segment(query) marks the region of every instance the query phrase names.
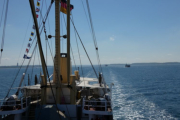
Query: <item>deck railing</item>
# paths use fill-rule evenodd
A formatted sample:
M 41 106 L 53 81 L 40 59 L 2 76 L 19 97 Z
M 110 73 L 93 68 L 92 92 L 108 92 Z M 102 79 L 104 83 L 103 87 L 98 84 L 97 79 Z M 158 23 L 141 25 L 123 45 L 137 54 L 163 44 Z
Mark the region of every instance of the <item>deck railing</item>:
M 95 111 L 102 111 L 111 112 L 112 111 L 111 106 L 112 108 L 111 104 L 111 101 L 103 101 L 89 100 L 84 100 L 83 98 L 83 108 L 84 110 Z
M 29 106 L 31 99 L 31 97 L 23 97 L 19 100 L 9 100 L 7 101 L 3 99 L 0 99 L 0 110 L 7 111 L 8 110 L 12 110 L 26 108 L 28 106 Z

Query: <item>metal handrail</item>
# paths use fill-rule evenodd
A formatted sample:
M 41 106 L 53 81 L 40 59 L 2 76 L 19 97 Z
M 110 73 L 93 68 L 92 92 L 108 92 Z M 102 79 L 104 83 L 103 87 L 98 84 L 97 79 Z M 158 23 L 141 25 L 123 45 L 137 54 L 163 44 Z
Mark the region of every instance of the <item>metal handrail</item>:
M 89 111 L 89 108 L 93 107 L 93 108 L 102 107 L 100 108 L 105 108 L 105 111 L 109 111 L 107 109 L 107 107 L 111 107 L 111 101 L 98 101 L 84 100 L 83 98 L 83 109 L 86 109 L 84 108 L 86 105 L 86 108 L 87 106 Z M 104 103 L 104 105 L 99 105 L 95 104 L 97 105 L 91 103 Z M 108 103 L 109 103 L 109 104 L 108 105 Z
M 21 110 L 22 109 L 24 104 L 26 105 L 26 107 L 29 105 L 31 97 L 28 97 L 24 98 L 24 97 L 20 99 L 20 104 L 15 103 L 18 101 L 14 100 L 6 101 L 4 99 L 2 100 L 1 98 L 0 103 L 0 109 L 3 109 L 1 108 L 5 106 L 9 107 L 10 107 L 10 106 L 15 108 L 19 106 L 21 106 Z M 25 103 L 24 101 L 25 98 Z

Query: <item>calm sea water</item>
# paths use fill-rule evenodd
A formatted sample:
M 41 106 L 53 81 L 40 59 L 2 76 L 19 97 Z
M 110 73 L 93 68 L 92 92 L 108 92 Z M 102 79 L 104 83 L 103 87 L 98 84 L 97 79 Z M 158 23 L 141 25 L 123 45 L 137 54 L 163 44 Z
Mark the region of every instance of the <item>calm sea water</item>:
M 127 120 L 131 119 L 135 120 L 142 119 L 149 120 L 147 119 L 162 120 L 180 120 L 180 64 L 139 64 L 134 64 L 129 68 L 125 68 L 124 65 L 108 65 L 107 67 L 103 66 L 103 72 L 107 85 L 114 83 L 113 92 L 113 107 L 114 119 L 121 120 Z M 0 68 L 0 98 L 3 98 L 6 94 L 19 68 Z M 40 68 L 35 66 L 33 70 L 31 66 L 27 71 L 24 83 L 22 84 L 27 85 L 28 73 L 31 80 L 31 84 L 34 84 L 34 75 L 40 76 Z M 86 77 L 95 77 L 94 73 L 90 66 L 83 66 L 83 75 Z M 25 70 L 25 68 L 23 68 L 18 75 L 13 88 L 17 87 L 21 78 L 22 74 Z M 53 67 L 48 67 L 49 71 L 49 75 L 53 73 Z M 16 89 L 12 89 L 10 94 L 16 91 Z M 80 73 L 82 77 L 82 73 L 80 72 Z

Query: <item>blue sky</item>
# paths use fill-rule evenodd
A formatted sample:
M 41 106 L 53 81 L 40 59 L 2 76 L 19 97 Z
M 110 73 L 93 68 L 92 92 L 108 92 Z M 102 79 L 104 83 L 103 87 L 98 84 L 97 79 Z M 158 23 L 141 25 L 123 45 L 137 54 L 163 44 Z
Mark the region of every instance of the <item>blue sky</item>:
M 180 1 L 178 0 L 106 0 L 89 0 L 89 2 L 94 28 L 99 49 L 100 58 L 102 64 L 121 63 L 161 62 L 180 62 L 180 54 L 179 56 L 180 48 Z M 30 6 L 28 0 L 9 0 L 9 6 L 5 39 L 3 57 L 0 65 L 16 65 L 17 63 L 21 63 L 24 52 L 27 47 L 29 37 L 32 30 L 33 21 L 31 16 Z M 71 2 L 74 6 L 72 13 L 76 27 L 89 54 L 93 63 L 97 65 L 97 61 L 92 38 L 85 14 L 82 4 L 84 0 L 71 0 Z M 49 15 L 49 20 L 50 28 L 47 21 L 46 25 L 47 33 L 54 35 L 55 28 L 54 19 L 54 3 Z M 71 44 L 75 58 L 77 64 L 79 64 L 78 53 L 75 40 L 74 30 L 71 28 Z M 81 58 L 84 64 L 89 64 L 87 57 L 83 51 L 82 47 L 79 42 L 81 54 Z M 45 1 L 48 7 L 50 0 L 41 0 L 42 14 L 45 15 L 46 6 Z M 44 53 L 46 49 L 44 34 L 42 34 L 41 38 L 43 45 Z M 65 34 L 65 26 L 61 15 L 61 21 L 63 27 L 61 30 L 61 34 Z M 52 59 L 50 54 L 48 51 L 48 65 L 52 65 Z M 54 37 L 48 41 L 54 50 Z M 61 40 L 65 45 L 61 46 L 62 51 L 65 51 L 66 44 L 66 40 Z M 0 0 L 0 16 L 2 12 L 3 0 Z M 0 36 L 2 36 L 3 22 L 0 28 Z M 35 64 L 39 64 L 38 57 L 35 57 Z M 32 52 L 32 48 L 28 54 L 31 55 Z M 24 63 L 27 64 L 28 60 Z

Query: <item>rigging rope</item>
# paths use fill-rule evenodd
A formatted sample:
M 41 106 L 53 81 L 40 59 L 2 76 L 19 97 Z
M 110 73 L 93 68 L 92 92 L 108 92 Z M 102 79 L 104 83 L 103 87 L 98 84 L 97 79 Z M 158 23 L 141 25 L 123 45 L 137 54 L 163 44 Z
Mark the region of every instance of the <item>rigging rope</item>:
M 55 94 L 54 94 L 50 80 L 49 73 L 48 72 L 46 62 L 45 64 L 45 68 L 47 73 L 49 84 L 50 82 L 50 86 L 52 93 L 55 103 L 56 108 L 59 112 L 60 111 L 57 105 L 56 99 L 55 98 Z M 62 95 L 64 96 L 64 93 L 62 91 L 62 87 L 61 87 L 60 87 Z M 70 115 L 69 111 L 67 107 L 66 105 L 66 107 L 69 115 Z M 60 77 L 59 79 L 60 76 L 57 77 L 60 82 Z M 45 32 L 45 25 L 44 26 L 43 27 Z M 46 31 L 45 33 L 45 34 L 47 38 Z M 61 119 L 60 115 L 58 114 L 60 118 Z M 57 72 L 56 68 L 55 71 L 56 72 Z M 44 22 L 44 25 L 45 23 L 45 21 L 42 22 Z M 46 20 L 48 18 L 44 19 Z M 61 84 L 59 85 L 61 86 Z M 52 2 L 51 1 L 51 3 L 52 3 Z M 54 62 L 54 61 L 53 60 L 53 62 Z M 40 112 L 40 114 L 41 114 L 41 113 Z M 38 118 L 39 118 L 39 117 L 38 116 Z
M 50 80 L 50 79 L 47 67 L 46 62 L 45 65 L 45 70 L 47 74 L 48 80 L 50 84 L 50 86 L 52 93 L 55 103 L 56 108 L 58 111 L 59 112 L 60 111 L 58 107 L 57 108 L 57 103 L 55 97 L 52 87 Z M 45 17 L 42 21 L 45 25 L 45 23 L 46 22 L 50 9 L 50 7 L 48 9 Z M 51 0 L 51 2 L 50 6 L 51 6 L 53 5 L 51 4 L 55 1 L 53 0 Z M 43 26 L 40 33 L 41 33 L 44 27 L 45 30 L 44 26 Z M 41 110 L 38 117 L 38 120 L 41 113 Z M 61 119 L 60 115 L 58 114 L 60 119 Z M 46 77 L 45 79 L 47 79 Z M 46 33 L 45 32 L 45 34 L 46 34 Z M 41 107 L 41 109 L 42 109 L 42 108 Z
M 1 28 L 1 26 L 3 15 L 5 3 L 6 0 L 4 0 L 2 11 L 1 15 L 0 26 Z
M 39 53 L 40 54 L 37 48 L 37 57 L 38 55 L 39 66 L 41 66 L 40 57 L 38 54 Z M 40 67 L 40 74 L 42 70 L 42 67 Z
M 88 23 L 88 18 L 86 12 L 83 1 L 81 0 L 82 6 L 83 4 L 83 9 L 85 13 L 86 18 L 89 28 L 90 32 L 91 31 L 90 27 L 91 29 L 89 22 Z
M 73 61 L 74 61 L 75 69 L 77 69 L 77 67 L 76 67 L 75 59 L 74 59 L 74 54 L 73 53 L 72 47 L 70 43 L 70 47 L 72 52 L 71 53 L 73 57 Z M 63 15 L 64 22 L 66 27 L 67 25 L 64 17 L 64 14 Z M 63 32 L 63 29 L 62 29 L 62 32 Z M 67 29 L 67 27 L 66 28 Z M 62 27 L 63 28 L 63 27 Z
M 51 34 L 50 24 L 49 21 L 49 17 L 48 19 L 48 23 L 49 33 Z M 53 52 L 52 42 L 51 40 L 51 48 Z M 46 0 L 45 1 L 46 7 L 46 11 L 47 9 L 47 5 Z
M 76 63 L 75 63 L 74 54 L 73 53 L 72 47 L 70 43 L 70 47 L 72 52 L 73 60 L 74 61 L 75 69 L 77 69 L 77 67 L 76 67 Z M 66 25 L 66 22 L 64 17 L 64 14 L 63 14 L 63 19 L 64 19 L 65 26 L 68 26 Z M 62 29 L 62 32 L 63 32 L 63 29 Z M 67 27 L 66 28 L 67 29 Z M 62 27 L 63 28 L 63 27 Z
M 97 59 L 99 67 L 99 72 L 100 70 L 103 74 L 103 72 L 101 64 L 99 55 L 98 51 L 98 47 L 96 38 L 94 30 L 93 25 L 91 14 L 88 0 L 86 0 L 88 10 L 90 22 L 92 31 L 93 38 L 96 51 Z M 106 89 L 106 84 L 105 79 L 102 73 L 102 80 L 105 86 Z
M 46 45 L 46 65 L 47 63 L 47 42 L 48 38 L 46 33 L 45 22 L 43 22 L 44 31 L 45 35 Z
M 29 25 L 31 16 L 30 14 L 29 23 L 28 21 L 28 26 L 27 26 L 24 38 L 21 48 L 20 52 L 17 63 L 19 62 L 20 56 L 22 51 L 23 45 L 24 47 L 24 42 L 26 39 L 27 32 Z
M 4 23 L 3 32 L 1 45 L 1 49 L 0 62 L 1 64 L 2 55 L 4 44 L 5 32 L 7 19 L 8 7 L 9 3 L 8 5 L 9 1 L 10 0 L 7 0 L 6 3 L 6 7 L 5 16 Z
M 77 37 L 75 29 L 74 30 L 76 40 L 76 44 L 77 46 L 79 59 L 80 61 L 81 71 L 83 79 L 84 82 L 84 74 L 81 60 L 80 54 L 79 47 L 77 39 Z M 84 88 L 85 86 L 85 81 L 84 83 Z M 72 18 L 73 20 L 73 16 L 72 14 Z
M 35 60 L 36 50 L 35 52 L 34 59 L 32 68 L 31 75 L 30 83 L 32 83 L 32 77 L 34 68 L 34 64 Z
M 5 98 L 7 98 L 12 87 L 20 71 L 20 69 L 21 69 L 23 65 L 24 64 L 22 64 L 19 69 L 13 81 L 13 82 L 10 87 L 8 91 L 8 93 L 7 93 Z M 37 45 L 37 41 L 36 44 L 33 50 L 32 55 L 29 61 L 24 73 L 26 74 L 27 70 L 27 68 L 28 68 L 33 55 Z M 23 59 L 23 63 L 24 63 L 25 59 Z
M 94 67 L 87 52 L 84 46 L 80 37 L 74 24 L 74 22 L 72 18 L 71 21 L 74 27 L 74 29 L 76 32 L 82 45 L 87 56 L 90 62 L 95 74 L 98 80 L 98 76 Z M 99 57 L 98 50 L 97 52 L 98 49 L 96 49 L 97 56 L 99 65 L 99 69 L 103 72 L 102 69 Z M 104 83 L 105 89 L 106 87 L 106 85 L 103 74 L 102 76 L 102 80 Z M 99 48 L 97 46 L 97 42 L 94 41 L 94 42 L 96 46 L 96 48 Z M 104 93 L 107 93 L 104 91 L 103 89 Z M 94 36 L 95 36 L 95 35 L 94 34 Z
M 86 54 L 92 67 L 97 78 L 98 78 L 98 76 L 94 67 L 92 63 L 88 54 L 82 41 L 79 35 L 79 33 L 78 33 L 76 28 L 72 19 L 71 20 L 71 21 L 73 25 L 75 31 L 78 36 L 79 39 L 81 43 Z
M 71 50 L 71 52 L 73 59 L 75 67 L 76 71 L 77 69 L 75 61 L 73 52 L 72 47 L 73 46 L 70 46 Z
M 94 30 L 93 25 L 91 14 L 89 5 L 88 0 L 86 0 L 87 7 L 88 11 L 89 18 L 90 20 L 91 30 L 94 43 L 97 57 L 97 59 L 99 67 L 99 72 L 100 70 L 100 61 L 98 52 L 98 48 L 95 34 Z
M 20 69 L 21 69 L 25 60 L 24 58 L 22 61 L 21 67 L 20 65 L 19 69 L 19 70 L 18 70 L 16 75 L 11 86 L 10 85 L 10 89 L 9 89 L 5 98 L 9 95 L 10 90 L 12 87 L 20 71 Z M 54 0 L 51 0 L 51 4 L 50 4 L 45 16 L 44 18 L 45 22 L 50 11 L 52 4 Z M 37 36 L 35 36 L 32 42 L 32 44 L 33 44 L 36 37 Z M 42 32 L 43 28 L 41 28 L 40 35 Z M 43 24 L 39 25 L 41 26 Z M 29 62 L 31 60 L 30 58 Z M 10 0 L 6 0 L 8 1 Z M 40 26 L 39 28 L 40 29 Z M 36 42 L 36 44 L 37 44 L 37 43 Z M 33 49 L 33 51 L 34 51 L 34 50 Z

